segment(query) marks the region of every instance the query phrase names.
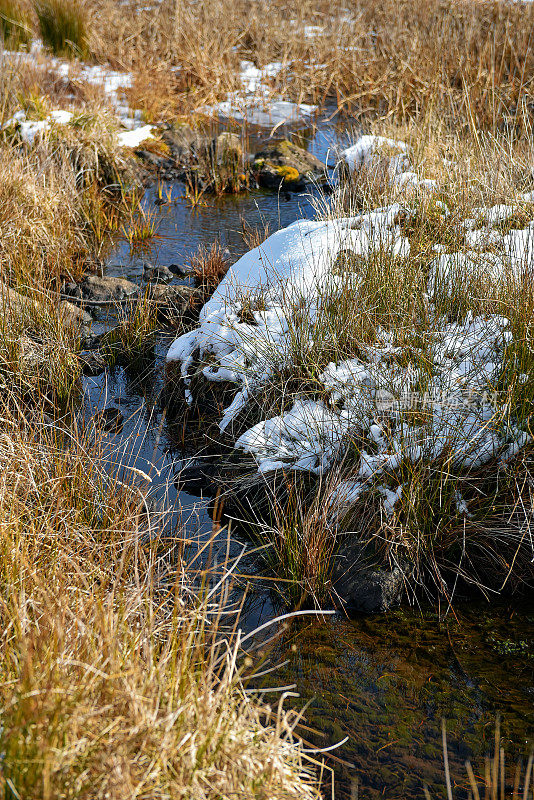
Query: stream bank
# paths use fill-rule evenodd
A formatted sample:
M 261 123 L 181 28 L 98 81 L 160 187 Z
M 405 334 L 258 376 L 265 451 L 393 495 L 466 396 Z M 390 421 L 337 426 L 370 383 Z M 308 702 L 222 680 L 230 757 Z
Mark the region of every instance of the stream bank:
M 310 726 L 324 732 L 314 742 L 324 747 L 349 736 L 349 741 L 336 754 L 355 768 L 335 763 L 340 782 L 336 796 L 350 798 L 355 778 L 372 795 L 404 796 L 407 791 L 421 795 L 422 779 L 435 787 L 443 785 L 439 727 L 442 715 L 450 722 L 451 759 L 459 777 L 463 759 L 487 753 L 496 714 L 502 713 L 504 735 L 510 743 L 511 757 L 528 751 L 533 736 L 532 701 L 534 686 L 532 616 L 520 603 L 481 605 L 471 602 L 440 619 L 431 607 L 393 609 L 386 617 L 357 617 L 350 621 L 340 615 L 329 621 L 292 627 L 282 634 L 270 657 L 273 664 L 289 658 L 289 663 L 275 673 L 276 685 L 296 684 L 304 701 L 313 701 L 307 716 Z M 84 380 L 85 414 L 88 419 L 106 408 L 118 408 L 123 419 L 121 430 L 108 433 L 110 459 L 126 468 L 132 466 L 151 476 L 150 493 L 186 522 L 192 554 L 203 547 L 217 529 L 210 517 L 209 501 L 177 488 L 175 479 L 196 455 L 194 444 L 202 430 L 202 422 L 194 426 L 185 419 L 172 419 L 165 414 L 160 401 L 164 387 L 164 357 L 174 336 L 173 332 L 158 332 L 153 355 L 140 371 L 118 366 Z M 243 215 L 249 225 L 270 225 L 273 231 L 314 213 L 310 196 L 290 194 L 289 198 L 260 190 L 210 199 L 205 206 L 194 208 L 186 201 L 184 184 L 172 182 L 173 204 L 157 206 L 159 238 L 136 250 L 120 240 L 108 258 L 104 274 L 140 282 L 147 261 L 156 264 L 184 264 L 200 244 L 211 245 L 215 239 L 236 258 L 246 250 L 241 234 Z M 243 622 L 250 630 L 279 611 L 279 596 L 268 581 L 240 579 L 239 586 L 250 585 Z M 236 533 L 230 536 L 222 529 L 211 550 L 211 559 L 237 558 L 250 544 Z M 152 206 L 157 199 L 156 186 L 147 188 L 144 201 Z M 95 330 L 106 330 L 112 322 L 99 312 Z M 254 557 L 249 556 L 241 573 L 254 573 Z M 174 278 L 173 285 L 188 285 L 187 278 Z

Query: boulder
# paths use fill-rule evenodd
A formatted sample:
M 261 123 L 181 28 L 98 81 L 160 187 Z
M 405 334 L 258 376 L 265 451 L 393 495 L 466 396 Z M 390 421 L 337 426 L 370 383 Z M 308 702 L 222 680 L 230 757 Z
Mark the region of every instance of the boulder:
M 312 154 L 287 139 L 281 141 L 270 143 L 254 156 L 253 167 L 259 184 L 267 188 L 277 189 L 281 187 L 288 190 L 299 191 L 305 188 L 306 183 L 312 179 L 322 181 L 325 176 L 325 164 Z
M 59 303 L 60 316 L 65 323 L 74 325 L 80 327 L 90 325 L 92 321 L 91 315 L 84 309 L 68 301 L 64 300 Z

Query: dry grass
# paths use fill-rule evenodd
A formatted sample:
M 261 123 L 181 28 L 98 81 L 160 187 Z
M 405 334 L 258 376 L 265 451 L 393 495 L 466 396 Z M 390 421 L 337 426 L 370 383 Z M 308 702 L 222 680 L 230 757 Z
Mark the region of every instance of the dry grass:
M 87 18 L 84 4 L 78 0 L 36 0 L 33 4 L 38 23 L 40 35 L 45 46 L 49 48 L 56 56 L 74 56 L 83 57 L 87 50 Z
M 516 121 L 532 99 L 531 79 L 533 58 L 530 36 L 534 11 L 529 3 L 475 2 L 468 0 L 407 0 L 377 4 L 371 0 L 359 0 L 348 8 L 343 2 L 326 3 L 321 0 L 308 0 L 296 8 L 284 0 L 275 0 L 266 7 L 244 0 L 230 5 L 224 0 L 199 5 L 182 0 L 167 0 L 149 6 L 141 0 L 131 0 L 131 13 L 126 14 L 109 0 L 92 0 L 91 47 L 96 56 L 135 70 L 141 87 L 150 73 L 159 88 L 156 94 L 162 97 L 160 112 L 167 114 L 193 104 L 218 99 L 236 87 L 236 71 L 240 57 L 261 65 L 280 60 L 286 67 L 274 81 L 273 89 L 295 100 L 311 100 L 320 104 L 328 98 L 335 100 L 340 109 L 361 115 L 376 114 L 407 121 L 432 107 L 443 116 L 493 129 Z M 180 67 L 179 73 L 169 73 L 169 67 Z
M 29 17 L 25 5 L 19 0 L 1 0 L 0 5 L 0 38 L 5 48 L 9 50 L 17 50 L 28 45 L 31 40 L 31 27 Z
M 200 287 L 208 293 L 212 293 L 220 282 L 228 270 L 229 266 L 228 260 L 221 245 L 216 241 L 210 247 L 203 245 L 199 246 L 198 251 L 189 259 L 189 266 L 197 284 Z
M 0 779 L 7 797 L 46 798 L 199 798 L 313 798 L 319 796 L 292 731 L 297 717 L 262 706 L 243 692 L 238 667 L 238 639 L 223 627 L 218 593 L 198 597 L 188 582 L 180 531 L 166 541 L 161 538 L 164 521 L 155 514 L 148 518 L 141 491 L 127 478 L 109 478 L 102 469 L 98 441 L 42 424 L 37 417 L 20 423 L 4 415 L 0 440 L 1 481 L 0 494 L 0 555 L 2 664 L 0 668 L 0 706 L 2 710 Z

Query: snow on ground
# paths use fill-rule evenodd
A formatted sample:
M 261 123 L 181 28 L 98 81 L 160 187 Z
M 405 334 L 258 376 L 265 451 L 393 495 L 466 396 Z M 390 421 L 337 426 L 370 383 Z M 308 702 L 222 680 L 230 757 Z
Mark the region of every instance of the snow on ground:
M 228 94 L 227 99 L 211 106 L 203 106 L 199 111 L 209 115 L 216 114 L 221 117 L 265 127 L 270 127 L 286 122 L 297 122 L 309 120 L 317 111 L 317 106 L 306 104 L 297 104 L 274 96 L 266 81 L 276 77 L 283 67 L 283 63 L 277 62 L 271 63 L 260 69 L 251 62 L 243 60 L 240 66 L 240 79 L 242 88 Z
M 392 331 L 379 330 L 374 344 L 359 347 L 359 357 L 328 365 L 317 380 L 324 390 L 324 399 L 294 395 L 286 413 L 265 419 L 244 432 L 235 443 L 236 448 L 253 455 L 261 473 L 283 467 L 322 473 L 339 460 L 351 440 L 360 444 L 360 458 L 354 480 L 345 488 L 352 499 L 380 480 L 385 506 L 392 510 L 400 495 L 400 486 L 383 486 L 405 460 L 447 458 L 453 469 L 476 467 L 499 455 L 504 461 L 529 441 L 529 435 L 507 417 L 496 401 L 496 388 L 503 371 L 505 351 L 512 337 L 508 318 L 496 315 L 478 318 L 469 313 L 461 324 L 439 316 L 432 305 L 433 293 L 449 280 L 451 285 L 482 268 L 490 282 L 519 275 L 519 268 L 534 270 L 533 225 L 501 236 L 501 252 L 441 254 L 430 265 L 428 314 L 431 322 L 422 336 L 419 330 L 410 346 L 397 346 Z M 304 316 L 310 337 L 320 312 L 320 295 L 343 290 L 338 276 L 330 269 L 341 249 L 364 257 L 377 248 L 395 258 L 409 255 L 409 243 L 398 226 L 399 212 L 410 213 L 410 207 L 395 204 L 358 217 L 321 221 L 300 220 L 272 235 L 259 247 L 244 255 L 230 270 L 202 311 L 198 328 L 178 338 L 169 349 L 167 360 L 178 363 L 189 401 L 190 372 L 199 362 L 207 380 L 235 382 L 236 396 L 221 418 L 220 427 L 223 432 L 247 405 L 256 390 L 274 378 L 279 367 L 290 366 L 296 319 Z M 372 157 L 374 143 L 365 137 L 351 152 L 353 170 Z M 512 208 L 477 209 L 476 217 L 488 226 L 510 216 Z M 403 159 L 407 149 L 394 143 Z
M 414 172 L 409 156 L 409 149 L 406 143 L 375 135 L 364 135 L 352 146 L 341 152 L 341 159 L 352 173 L 363 169 L 375 170 L 380 168 L 380 164 L 384 165 L 387 179 L 391 187 L 401 190 L 409 187 L 430 192 L 436 191 L 437 185 L 435 181 L 427 179 L 422 179 Z
M 25 112 L 21 110 L 12 115 L 14 116 L 6 121 L 2 127 L 4 129 L 11 127 L 16 127 L 22 140 L 32 145 L 36 137 L 51 129 L 54 124 L 61 125 L 65 125 L 69 123 L 73 117 L 72 112 L 61 110 L 52 111 L 47 118 L 39 120 L 28 120 Z
M 122 126 L 133 134 L 120 133 L 118 139 L 121 146 L 136 147 L 141 141 L 154 137 L 150 126 L 144 125 L 142 111 L 130 108 L 124 91 L 132 86 L 133 78 L 131 73 L 116 71 L 105 65 L 90 65 L 77 61 L 69 61 L 44 55 L 41 43 L 36 40 L 28 53 L 6 51 L 3 56 L 9 59 L 12 64 L 28 64 L 34 67 L 49 70 L 59 76 L 77 83 L 86 84 L 101 87 L 107 99 L 117 115 Z M 48 119 L 35 121 L 27 120 L 26 115 L 21 110 L 3 126 L 17 124 L 22 139 L 30 143 L 34 141 L 36 135 L 50 129 L 50 123 L 66 124 L 71 120 L 64 117 L 71 112 L 63 111 L 52 111 Z

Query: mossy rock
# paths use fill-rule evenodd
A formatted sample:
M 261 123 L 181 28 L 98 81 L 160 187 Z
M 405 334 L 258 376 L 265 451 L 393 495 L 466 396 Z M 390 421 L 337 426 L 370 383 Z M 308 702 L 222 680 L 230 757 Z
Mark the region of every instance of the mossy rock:
M 325 165 L 311 153 L 286 139 L 281 141 L 268 144 L 264 149 L 255 155 L 253 166 L 259 184 L 266 188 L 277 189 L 282 188 L 294 191 L 302 191 L 309 180 L 323 181 L 325 176 Z

